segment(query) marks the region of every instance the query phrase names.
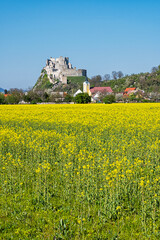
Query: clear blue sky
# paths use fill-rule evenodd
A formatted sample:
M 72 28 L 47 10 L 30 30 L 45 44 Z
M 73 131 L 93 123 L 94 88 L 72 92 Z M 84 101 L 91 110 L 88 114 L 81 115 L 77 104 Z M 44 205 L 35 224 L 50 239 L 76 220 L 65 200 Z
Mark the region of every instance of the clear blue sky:
M 110 73 L 114 70 L 120 70 L 127 74 L 151 71 L 152 66 L 160 65 L 160 0 L 137 0 L 131 1 L 127 0 L 84 0 L 78 1 L 70 0 L 13 0 L 0 0 L 0 83 L 0 87 L 9 89 L 14 87 L 26 89 L 28 87 L 34 85 L 40 74 L 41 70 L 45 65 L 46 59 L 50 57 L 68 56 L 72 64 L 79 68 L 87 68 L 89 77 L 94 75 Z

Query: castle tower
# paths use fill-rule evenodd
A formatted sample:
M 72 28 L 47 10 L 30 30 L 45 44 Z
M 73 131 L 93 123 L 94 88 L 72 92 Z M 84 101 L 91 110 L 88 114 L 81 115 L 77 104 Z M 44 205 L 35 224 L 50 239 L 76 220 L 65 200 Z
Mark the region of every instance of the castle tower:
M 90 88 L 90 84 L 86 75 L 86 79 L 84 83 L 83 81 L 83 93 L 88 93 L 89 96 L 91 96 Z

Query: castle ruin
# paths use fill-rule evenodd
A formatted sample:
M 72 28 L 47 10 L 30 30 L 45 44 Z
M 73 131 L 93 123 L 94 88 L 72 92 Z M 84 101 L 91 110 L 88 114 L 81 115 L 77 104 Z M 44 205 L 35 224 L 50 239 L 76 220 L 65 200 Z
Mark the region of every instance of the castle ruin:
M 47 58 L 46 65 L 44 68 L 46 71 L 49 79 L 51 83 L 54 83 L 57 79 L 61 81 L 62 83 L 67 84 L 67 77 L 70 76 L 85 76 L 87 75 L 87 71 L 84 69 L 76 69 L 76 67 L 73 68 L 71 62 L 70 64 L 69 59 L 68 57 L 64 57 L 60 56 L 62 57 L 56 58 L 57 59 L 50 57 L 52 58 L 48 59 Z

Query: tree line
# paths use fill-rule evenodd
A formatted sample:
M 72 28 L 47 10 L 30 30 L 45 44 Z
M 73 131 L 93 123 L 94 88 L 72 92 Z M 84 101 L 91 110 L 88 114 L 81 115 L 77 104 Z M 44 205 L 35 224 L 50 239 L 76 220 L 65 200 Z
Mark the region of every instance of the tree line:
M 99 75 L 94 75 L 96 76 L 91 77 L 90 81 L 91 87 L 93 87 L 102 86 L 104 82 L 106 82 L 112 80 L 116 80 L 124 78 L 129 76 L 129 75 L 125 75 L 122 71 L 112 71 L 111 75 L 110 73 L 109 75 L 108 73 L 103 76 Z M 152 67 L 151 72 L 153 74 L 155 74 L 160 71 L 160 65 L 158 66 L 156 66 Z M 135 74 L 131 74 L 130 76 L 133 75 Z

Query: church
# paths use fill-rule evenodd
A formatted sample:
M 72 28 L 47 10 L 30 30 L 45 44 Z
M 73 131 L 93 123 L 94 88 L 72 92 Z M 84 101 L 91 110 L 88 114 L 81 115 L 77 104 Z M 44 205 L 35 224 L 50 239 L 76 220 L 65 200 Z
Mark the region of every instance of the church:
M 87 75 L 86 78 L 84 82 L 83 83 L 83 93 L 88 93 L 89 96 L 91 96 L 90 85 L 89 81 L 88 80 Z M 82 92 L 80 89 L 73 95 L 74 97 L 80 93 L 82 93 Z
M 90 89 L 90 84 L 87 77 L 86 78 L 84 82 L 83 81 L 83 93 L 88 93 L 88 95 L 92 97 L 92 101 L 97 101 L 101 95 L 113 94 L 111 93 L 113 93 L 113 89 L 112 91 L 111 87 L 94 87 Z M 82 92 L 80 89 L 74 94 L 74 98 L 77 94 L 82 93 Z

